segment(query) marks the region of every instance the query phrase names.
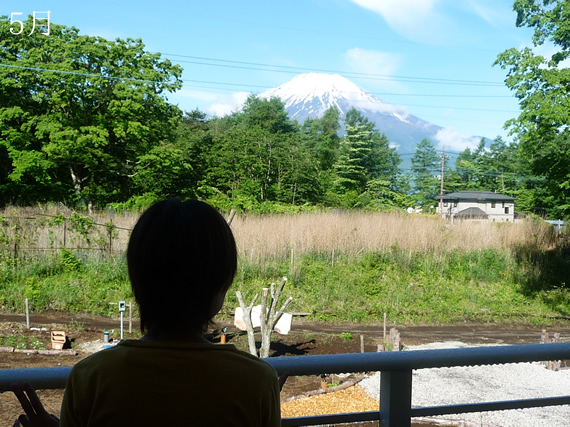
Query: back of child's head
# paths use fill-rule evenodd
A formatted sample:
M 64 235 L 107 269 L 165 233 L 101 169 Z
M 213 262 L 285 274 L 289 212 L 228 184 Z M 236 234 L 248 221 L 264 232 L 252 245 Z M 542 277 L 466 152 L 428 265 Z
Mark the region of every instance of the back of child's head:
M 237 255 L 235 241 L 230 228 L 222 216 L 212 207 L 204 202 L 193 200 L 182 202 L 177 199 L 169 199 L 155 204 L 143 213 L 132 232 L 128 245 L 127 256 L 128 270 L 132 288 L 140 310 L 141 328 L 143 332 L 155 327 L 172 330 L 204 329 L 215 313 L 211 313 L 212 300 L 230 286 L 236 271 Z

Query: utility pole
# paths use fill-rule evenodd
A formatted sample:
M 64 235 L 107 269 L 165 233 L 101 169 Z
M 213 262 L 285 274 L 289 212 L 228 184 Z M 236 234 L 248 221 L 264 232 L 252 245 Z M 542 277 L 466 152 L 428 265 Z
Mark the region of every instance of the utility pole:
M 441 165 L 442 163 L 441 176 L 440 199 L 440 214 L 443 219 L 444 217 L 443 208 L 443 204 L 444 184 L 444 173 L 445 153 L 444 146 L 442 146 L 442 158 Z

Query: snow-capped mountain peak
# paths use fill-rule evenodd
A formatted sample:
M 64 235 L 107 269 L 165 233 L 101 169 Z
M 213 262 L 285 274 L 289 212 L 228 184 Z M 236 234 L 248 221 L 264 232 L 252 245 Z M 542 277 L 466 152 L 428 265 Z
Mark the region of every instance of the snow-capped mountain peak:
M 353 107 L 360 111 L 366 118 L 375 124 L 377 129 L 386 135 L 392 145 L 397 147 L 404 152 L 412 152 L 419 141 L 426 137 L 434 140 L 436 135 L 442 128 L 412 115 L 407 112 L 406 108 L 384 102 L 376 96 L 362 89 L 346 78 L 335 74 L 309 73 L 296 76 L 287 82 L 275 88 L 266 91 L 258 96 L 268 99 L 277 96 L 285 105 L 285 109 L 291 118 L 302 124 L 306 118 L 320 118 L 329 107 L 334 106 L 339 110 L 341 120 L 345 118 L 346 113 Z
M 362 110 L 382 111 L 386 112 L 394 108 L 377 97 L 363 90 L 349 80 L 337 74 L 308 73 L 299 75 L 287 82 L 277 87 L 263 92 L 260 96 L 264 98 L 279 97 L 284 103 L 292 119 L 300 118 L 301 115 L 315 117 L 321 116 L 330 106 L 336 106 L 340 112 L 342 116 L 353 106 Z

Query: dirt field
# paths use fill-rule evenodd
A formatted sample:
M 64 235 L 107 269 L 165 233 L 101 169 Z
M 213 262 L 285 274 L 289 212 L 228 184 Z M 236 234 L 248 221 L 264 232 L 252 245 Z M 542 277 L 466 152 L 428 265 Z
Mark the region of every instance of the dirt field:
M 5 340 L 9 338 L 21 348 L 27 347 L 30 352 L 0 352 L 0 369 L 65 366 L 71 366 L 90 354 L 81 348 L 87 343 L 103 340 L 103 331 L 110 331 L 110 339 L 120 339 L 118 320 L 102 318 L 71 317 L 46 315 L 32 317 L 31 327 L 46 330 L 27 330 L 21 316 L 0 316 L 0 339 Z M 288 336 L 275 335 L 271 348 L 273 357 L 300 355 L 355 353 L 361 351 L 360 335 L 364 335 L 364 352 L 376 351 L 378 344 L 382 342 L 383 331 L 381 326 L 343 325 L 320 324 L 297 320 Z M 512 344 L 527 343 L 537 343 L 540 337 L 540 329 L 510 329 L 479 325 L 464 325 L 451 327 L 429 327 L 399 328 L 404 346 L 444 340 L 458 340 L 469 343 L 508 343 Z M 322 380 L 319 376 L 290 377 L 281 392 L 283 401 L 320 389 Z M 72 349 L 77 350 L 78 355 L 45 355 L 34 353 L 33 348 L 51 348 L 49 330 L 64 330 L 72 341 Z M 352 407 L 351 411 L 368 410 L 376 404 L 362 396 L 356 399 L 357 389 L 337 394 L 336 401 L 319 397 L 320 402 L 307 403 L 305 407 L 320 406 L 325 414 L 327 405 L 338 411 L 339 401 L 358 401 L 363 405 L 356 408 Z M 0 394 L 0 425 L 10 425 L 21 412 L 18 402 L 11 393 Z M 58 415 L 63 390 L 47 390 L 38 392 L 48 411 Z M 220 324 L 219 328 L 228 326 L 227 341 L 245 350 L 247 346 L 247 335 L 228 324 Z M 292 402 L 283 407 L 285 416 L 308 414 L 307 409 L 298 403 Z M 332 377 L 325 380 L 332 385 L 355 379 L 351 377 L 342 378 Z M 209 337 L 212 342 L 220 342 L 220 329 L 210 331 Z M 566 336 L 570 335 L 570 328 L 557 328 L 556 332 L 562 332 Z M 124 338 L 139 338 L 138 333 L 129 334 L 127 329 Z M 345 393 L 352 393 L 350 399 L 346 399 Z

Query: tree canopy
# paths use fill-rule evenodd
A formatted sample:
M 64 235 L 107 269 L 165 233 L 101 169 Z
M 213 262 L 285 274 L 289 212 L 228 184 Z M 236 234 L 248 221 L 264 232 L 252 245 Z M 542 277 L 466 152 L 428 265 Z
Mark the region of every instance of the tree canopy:
M 381 130 L 355 107 L 344 114 L 332 106 L 320 118 L 308 118 L 301 124 L 291 120 L 281 99 L 250 96 L 241 110 L 224 117 L 209 117 L 199 109 L 184 113 L 169 102 L 166 95 L 182 87 L 181 68 L 160 55 L 147 52 L 141 39 L 111 40 L 80 34 L 78 29 L 52 23 L 49 38 L 39 32 L 24 36 L 11 35 L 9 21 L 0 17 L 0 206 L 60 201 L 71 206 L 128 207 L 143 208 L 156 200 L 171 197 L 201 197 L 221 209 L 238 209 L 265 212 L 297 211 L 303 207 L 330 207 L 384 210 L 406 208 L 419 202 L 430 206 L 439 190 L 440 157 L 429 140 L 419 141 L 410 177 L 399 170 L 400 157 Z M 508 51 L 497 62 L 506 67 L 514 60 L 508 79 L 527 108 L 518 120 L 511 123 L 522 144 L 503 142 L 499 137 L 488 149 L 484 141 L 474 150 L 463 151 L 453 172 L 446 160 L 445 191 L 496 190 L 517 197 L 525 210 L 541 207 L 564 206 L 565 191 L 570 185 L 566 109 L 565 85 L 541 79 L 557 74 L 560 83 L 565 75 L 559 63 L 536 63 L 535 69 L 528 68 L 515 51 Z M 544 37 L 561 38 L 552 15 L 567 13 L 552 2 L 545 2 L 549 20 L 542 24 L 524 14 L 539 14 L 540 9 L 524 8 L 533 2 L 519 1 L 521 21 L 539 28 Z M 548 183 L 523 179 L 525 174 L 545 175 Z M 561 37 L 562 55 L 552 57 L 558 61 L 566 58 L 566 41 Z M 550 96 L 552 114 L 548 117 L 543 95 Z
M 526 26 L 534 30 L 532 41 L 535 47 L 547 44 L 555 46 L 556 52 L 549 56 L 538 55 L 533 48 L 527 47 L 520 49 L 511 48 L 500 54 L 495 63 L 508 70 L 505 84 L 513 91 L 519 100 L 522 111 L 518 118 L 510 120 L 507 125 L 520 141 L 522 152 L 535 174 L 546 176 L 548 180 L 547 189 L 555 199 L 555 210 L 564 215 L 570 215 L 570 132 L 568 126 L 570 122 L 570 69 L 562 62 L 570 57 L 570 0 L 514 0 L 513 8 L 517 15 L 516 25 L 520 27 Z
M 129 181 L 138 175 L 140 184 L 158 175 L 151 170 L 164 170 L 167 165 L 172 174 L 187 168 L 178 152 L 167 147 L 181 111 L 167 102 L 166 94 L 181 87 L 181 68 L 145 50 L 142 41 L 133 39 L 109 41 L 99 37 L 81 35 L 77 29 L 51 23 L 49 38 L 37 32 L 27 36 L 14 36 L 9 31 L 10 23 L 0 19 L 0 161 L 6 168 L 0 179 L 4 202 L 26 203 L 43 200 L 80 201 L 102 204 L 127 198 L 135 187 Z

